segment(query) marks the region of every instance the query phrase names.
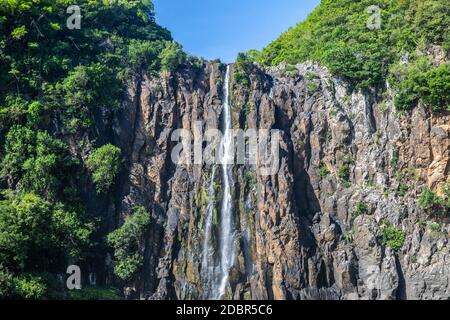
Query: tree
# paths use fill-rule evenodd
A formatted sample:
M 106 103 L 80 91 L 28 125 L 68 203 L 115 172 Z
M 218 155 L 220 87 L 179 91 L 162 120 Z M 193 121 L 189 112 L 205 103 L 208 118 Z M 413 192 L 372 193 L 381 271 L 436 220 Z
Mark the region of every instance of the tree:
M 427 82 L 427 86 L 425 90 L 423 99 L 424 103 L 430 105 L 434 111 L 441 111 L 445 110 L 450 111 L 450 63 L 446 63 L 432 69 L 428 72 L 426 76 Z
M 58 273 L 63 272 L 69 261 L 82 259 L 84 251 L 90 244 L 90 238 L 93 228 L 92 224 L 85 222 L 77 213 L 66 210 L 62 204 L 53 204 L 34 194 L 18 194 L 12 191 L 3 191 L 4 200 L 0 200 L 0 296 L 4 297 L 17 295 L 24 298 L 42 298 L 47 293 L 48 276 L 43 276 L 49 272 Z
M 106 192 L 110 188 L 113 183 L 116 176 L 119 170 L 121 162 L 121 150 L 117 147 L 110 144 L 107 144 L 93 151 L 86 162 L 86 164 L 92 175 L 92 179 L 95 184 L 97 188 L 97 192 L 100 193 Z
M 94 142 L 100 133 L 92 125 L 95 118 L 110 119 L 119 109 L 125 81 L 141 70 L 152 74 L 161 71 L 163 58 L 164 68 L 173 70 L 185 58 L 180 46 L 173 42 L 169 31 L 155 23 L 153 3 L 149 0 L 77 1 L 82 11 L 82 26 L 81 30 L 70 30 L 64 26 L 67 16 L 66 9 L 72 2 L 65 0 L 2 0 L 0 4 L 0 186 L 0 193 L 0 297 L 49 298 L 56 273 L 63 273 L 69 261 L 77 261 L 97 250 L 89 239 L 94 225 L 84 216 L 85 206 L 79 192 L 83 187 L 85 169 L 79 160 L 81 147 L 73 143 L 83 136 Z M 120 150 L 110 145 L 93 152 L 86 163 L 99 192 L 105 192 L 112 184 L 120 166 Z
M 413 0 L 401 1 L 381 0 L 374 4 L 380 7 L 382 25 L 379 29 L 367 28 L 367 22 L 371 17 L 367 7 L 374 5 L 373 1 L 365 0 L 358 1 L 348 0 L 332 1 L 327 0 L 322 2 L 305 20 L 283 34 L 258 54 L 251 54 L 262 64 L 275 66 L 283 62 L 295 64 L 309 60 L 319 62 L 330 69 L 334 75 L 344 77 L 356 88 L 367 89 L 383 86 L 392 69 L 399 63 L 401 57 L 407 52 L 412 53 L 422 49 L 430 44 L 439 45 L 448 51 L 450 41 L 448 29 L 450 22 L 450 10 L 446 0 Z M 404 109 L 406 105 L 414 104 L 418 100 L 414 91 L 412 95 L 408 95 L 408 88 L 412 87 L 410 83 L 400 88 L 400 94 L 399 103 Z M 445 82 L 440 82 L 438 86 L 433 85 L 439 92 L 443 92 Z M 431 104 L 436 105 L 437 94 L 434 98 L 430 98 Z M 423 93 L 417 93 L 420 98 Z M 425 45 L 420 48 L 421 42 Z
M 8 133 L 6 138 L 5 149 L 6 154 L 1 163 L 2 167 L 0 174 L 0 178 L 7 179 L 12 187 L 17 182 L 21 190 L 25 192 L 32 192 L 43 195 L 46 199 L 55 198 L 61 183 L 61 176 L 65 169 L 72 164 L 67 155 L 67 149 L 64 143 L 58 139 L 54 139 L 51 135 L 44 131 L 35 131 L 23 126 L 14 126 Z
M 114 249 L 114 253 L 116 260 L 114 270 L 115 274 L 120 278 L 124 280 L 130 279 L 139 269 L 142 265 L 143 261 L 142 254 L 140 251 L 142 248 L 142 238 L 151 220 L 150 215 L 144 207 L 136 207 L 132 215 L 126 218 L 124 223 L 121 227 L 110 233 L 107 237 L 108 242 Z
M 176 42 L 172 41 L 166 41 L 164 49 L 160 52 L 161 68 L 162 70 L 168 72 L 172 72 L 176 70 L 176 68 L 186 60 L 186 55 L 183 50 L 181 45 Z

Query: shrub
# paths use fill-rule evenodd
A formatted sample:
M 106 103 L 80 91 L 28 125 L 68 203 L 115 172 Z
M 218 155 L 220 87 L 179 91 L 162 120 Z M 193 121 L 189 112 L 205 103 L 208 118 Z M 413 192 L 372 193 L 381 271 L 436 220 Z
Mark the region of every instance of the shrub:
M 299 71 L 295 65 L 287 64 L 286 65 L 281 71 L 281 73 L 285 76 L 296 77 L 298 76 L 300 72 Z
M 319 169 L 319 174 L 321 178 L 325 178 L 327 175 L 328 177 L 329 171 L 327 167 L 324 163 L 321 163 Z
M 349 176 L 349 166 L 348 164 L 344 164 L 344 165 L 340 167 L 338 173 L 338 177 L 344 180 L 348 180 Z
M 62 204 L 53 204 L 34 194 L 15 194 L 11 192 L 3 192 L 4 200 L 0 201 L 0 260 L 3 267 L 8 269 L 14 275 L 19 272 L 32 268 L 36 272 L 56 270 L 65 266 L 67 261 L 82 258 L 84 249 L 90 244 L 89 237 L 92 231 L 92 225 L 85 223 L 77 213 L 66 210 Z M 47 257 L 52 257 L 51 264 L 47 261 Z
M 439 197 L 428 188 L 423 188 L 422 192 L 418 200 L 419 207 L 425 210 L 428 210 L 434 207 L 435 205 L 440 203 L 440 201 Z
M 79 290 L 72 290 L 68 292 L 68 299 L 71 300 L 120 300 L 121 298 L 120 294 L 116 288 L 106 287 L 86 287 Z
M 312 95 L 318 90 L 320 85 L 313 81 L 309 81 L 307 84 L 307 91 L 308 95 Z
M 18 40 L 22 38 L 27 35 L 28 32 L 27 31 L 25 26 L 21 26 L 14 29 L 11 33 L 12 38 Z
M 423 96 L 423 102 L 428 105 L 431 106 L 434 111 L 450 110 L 450 63 L 445 63 L 429 71 L 426 76 L 427 80 L 427 85 L 424 91 Z
M 434 215 L 448 215 L 450 210 L 450 195 L 448 187 L 449 183 L 444 183 L 442 188 L 443 190 L 443 196 L 441 197 L 434 193 L 427 187 L 423 188 L 422 192 L 418 200 L 418 204 L 420 208 Z
M 132 39 L 129 44 L 127 49 L 128 53 L 128 62 L 130 66 L 134 71 L 138 71 L 144 68 L 149 71 L 158 71 L 160 68 L 160 61 L 159 56 L 164 46 L 163 42 L 147 41 L 143 41 L 135 39 Z
M 78 108 L 93 108 L 100 105 L 114 109 L 118 107 L 119 103 L 118 101 L 120 84 L 117 80 L 115 76 L 108 67 L 99 63 L 95 63 L 88 66 L 79 66 L 64 79 L 62 87 L 64 94 L 65 103 L 70 106 Z
M 349 163 L 345 163 L 339 168 L 338 172 L 338 176 L 341 181 L 342 185 L 346 188 L 350 187 L 350 180 L 349 182 L 350 175 L 350 168 Z
M 163 49 L 160 54 L 161 65 L 161 69 L 164 71 L 171 72 L 175 71 L 179 65 L 186 61 L 186 55 L 181 46 L 181 45 L 174 41 L 167 41 Z
M 54 138 L 46 132 L 38 131 L 37 132 L 25 127 L 19 126 L 15 126 L 7 133 L 5 148 L 6 154 L 2 162 L 2 168 L 0 172 L 0 178 L 7 179 L 11 182 L 20 182 L 20 189 L 25 192 L 30 192 L 43 195 L 46 198 L 54 198 L 61 183 L 62 174 L 72 163 L 68 158 L 66 145 L 61 141 Z
M 436 67 L 432 65 L 431 60 L 425 57 L 421 57 L 406 64 L 400 65 L 392 69 L 391 82 L 397 91 L 394 102 L 397 109 L 402 110 L 408 110 L 415 106 L 419 101 L 428 106 L 434 111 L 438 112 L 449 108 L 450 102 L 450 63 L 445 63 Z
M 8 272 L 6 270 L 2 270 L 0 266 L 0 298 L 3 298 L 11 296 L 12 292 L 13 292 L 14 288 L 13 276 Z
M 428 226 L 431 232 L 435 232 L 436 233 L 441 231 L 441 225 L 437 223 L 431 223 L 429 224 L 428 225 Z
M 191 65 L 193 69 L 196 73 L 200 71 L 203 65 L 203 59 L 199 58 L 195 56 L 191 56 L 190 54 L 187 59 L 190 64 Z
M 362 215 L 370 214 L 369 213 L 369 206 L 363 201 L 358 201 L 355 206 L 355 207 L 353 211 L 353 216 L 356 217 Z
M 241 85 L 244 87 L 249 87 L 251 82 L 250 83 L 249 73 L 251 70 L 253 63 L 245 53 L 239 53 L 236 60 L 235 65 L 234 76 L 233 76 L 235 84 Z
M 92 179 L 95 184 L 97 188 L 97 192 L 100 193 L 106 192 L 111 186 L 119 170 L 121 162 L 121 150 L 117 147 L 110 144 L 107 144 L 93 151 L 86 162 L 86 164 L 92 175 Z
M 406 192 L 408 191 L 408 187 L 404 182 L 400 182 L 398 187 L 396 191 L 396 193 L 397 195 L 403 197 L 401 196 L 405 196 Z
M 405 239 L 405 235 L 402 230 L 396 228 L 391 226 L 385 226 L 382 231 L 382 240 L 383 244 L 388 246 L 395 252 L 397 252 L 403 247 Z
M 15 292 L 17 295 L 26 299 L 44 299 L 47 288 L 43 281 L 42 277 L 33 276 L 28 274 L 18 277 L 20 278 L 15 279 Z
M 114 253 L 116 260 L 114 269 L 114 273 L 120 278 L 124 280 L 130 279 L 139 269 L 143 263 L 143 258 L 139 251 L 142 247 L 142 238 L 149 225 L 151 220 L 150 215 L 144 207 L 136 207 L 134 210 L 132 215 L 126 218 L 124 224 L 119 228 L 108 234 L 107 239 L 108 243 L 114 248 Z
M 255 174 L 251 170 L 247 170 L 245 175 L 246 177 L 246 189 L 245 189 L 247 193 L 251 191 L 254 187 L 257 181 L 256 180 Z

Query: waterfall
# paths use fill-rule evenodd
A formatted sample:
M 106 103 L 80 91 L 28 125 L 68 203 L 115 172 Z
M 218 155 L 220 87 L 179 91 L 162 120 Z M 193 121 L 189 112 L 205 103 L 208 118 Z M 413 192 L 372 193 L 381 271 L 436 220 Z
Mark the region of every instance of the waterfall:
M 220 233 L 220 281 L 218 293 L 218 298 L 221 298 L 225 293 L 229 272 L 234 262 L 235 256 L 234 243 L 235 233 L 233 229 L 233 211 L 231 191 L 231 185 L 233 184 L 232 175 L 232 164 L 234 160 L 232 127 L 231 122 L 231 109 L 229 100 L 229 87 L 230 67 L 227 65 L 224 87 L 223 120 L 223 136 L 221 146 L 221 152 L 222 184 L 223 196 L 221 206 Z
M 207 210 L 207 214 L 205 222 L 205 229 L 202 253 L 202 260 L 201 271 L 203 283 L 204 299 L 221 299 L 225 294 L 230 270 L 234 263 L 236 258 L 235 245 L 235 234 L 233 217 L 232 192 L 233 178 L 232 180 L 233 154 L 233 140 L 231 120 L 231 108 L 229 100 L 229 91 L 230 69 L 228 65 L 226 73 L 223 92 L 222 125 L 223 138 L 220 143 L 219 150 L 222 184 L 222 198 L 220 206 L 220 221 L 218 221 L 218 250 L 214 249 L 213 232 L 214 228 L 213 218 L 215 210 L 215 194 L 214 185 L 216 172 L 216 168 L 213 166 L 210 180 Z

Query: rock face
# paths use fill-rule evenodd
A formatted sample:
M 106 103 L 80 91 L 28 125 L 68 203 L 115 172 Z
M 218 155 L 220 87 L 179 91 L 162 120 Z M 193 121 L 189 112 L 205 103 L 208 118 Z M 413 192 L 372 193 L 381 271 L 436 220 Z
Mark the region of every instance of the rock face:
M 237 243 L 236 264 L 230 271 L 225 299 L 450 299 L 450 227 L 444 218 L 433 217 L 419 208 L 416 202 L 424 185 L 439 193 L 441 184 L 448 179 L 450 150 L 450 114 L 431 114 L 422 105 L 402 115 L 393 109 L 391 92 L 380 98 L 376 93 L 352 92 L 345 81 L 330 76 L 326 70 L 317 65 L 306 63 L 286 72 L 286 66 L 264 69 L 254 64 L 249 86 L 232 84 L 232 116 L 234 129 L 276 129 L 281 131 L 277 175 L 262 175 L 260 168 L 248 164 L 233 166 L 233 198 Z M 135 205 L 143 205 L 151 212 L 153 219 L 142 250 L 145 262 L 142 271 L 125 287 L 129 298 L 172 299 L 203 299 L 205 284 L 201 273 L 202 247 L 208 203 L 220 201 L 221 183 L 219 175 L 214 178 L 214 195 L 210 195 L 212 164 L 175 164 L 170 156 L 178 142 L 171 139 L 174 129 L 187 129 L 195 137 L 210 128 L 220 128 L 225 65 L 205 62 L 200 69 L 186 68 L 173 75 L 154 77 L 145 75 L 130 82 L 127 99 L 114 122 L 114 137 L 126 156 L 126 170 L 122 173 L 108 209 L 110 230 L 119 226 Z M 393 248 L 383 238 L 383 231 L 389 226 L 405 236 L 402 248 Z

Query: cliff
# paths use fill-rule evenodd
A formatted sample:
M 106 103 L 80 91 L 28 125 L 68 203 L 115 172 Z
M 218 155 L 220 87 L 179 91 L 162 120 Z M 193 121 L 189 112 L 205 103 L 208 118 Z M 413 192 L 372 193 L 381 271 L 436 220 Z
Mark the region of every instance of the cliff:
M 411 111 L 399 113 L 393 106 L 393 96 L 389 89 L 385 94 L 354 92 L 344 80 L 333 77 L 322 67 L 308 62 L 289 68 L 285 65 L 264 68 L 254 64 L 251 68 L 248 85 L 241 85 L 232 80 L 231 105 L 233 128 L 276 129 L 282 131 L 277 175 L 263 176 L 258 166 L 234 165 L 232 193 L 236 254 L 235 262 L 229 273 L 225 298 L 230 299 L 448 299 L 450 295 L 449 232 L 448 215 L 438 216 L 419 207 L 418 200 L 425 185 L 440 195 L 442 185 L 448 178 L 450 150 L 449 112 L 433 113 L 420 105 Z M 138 77 L 129 83 L 127 97 L 113 123 L 113 140 L 123 151 L 126 161 L 108 205 L 109 231 L 118 226 L 138 203 L 151 211 L 152 222 L 140 247 L 145 265 L 137 277 L 125 284 L 128 298 L 175 299 L 208 298 L 208 284 L 202 271 L 202 253 L 209 207 L 216 206 L 222 195 L 221 176 L 212 174 L 213 165 L 201 164 L 176 165 L 171 159 L 171 152 L 177 142 L 171 141 L 172 130 L 182 128 L 194 132 L 211 128 L 221 128 L 225 66 L 205 61 L 199 70 L 188 66 L 172 75 Z M 221 227 L 216 218 L 212 231 L 216 236 Z

